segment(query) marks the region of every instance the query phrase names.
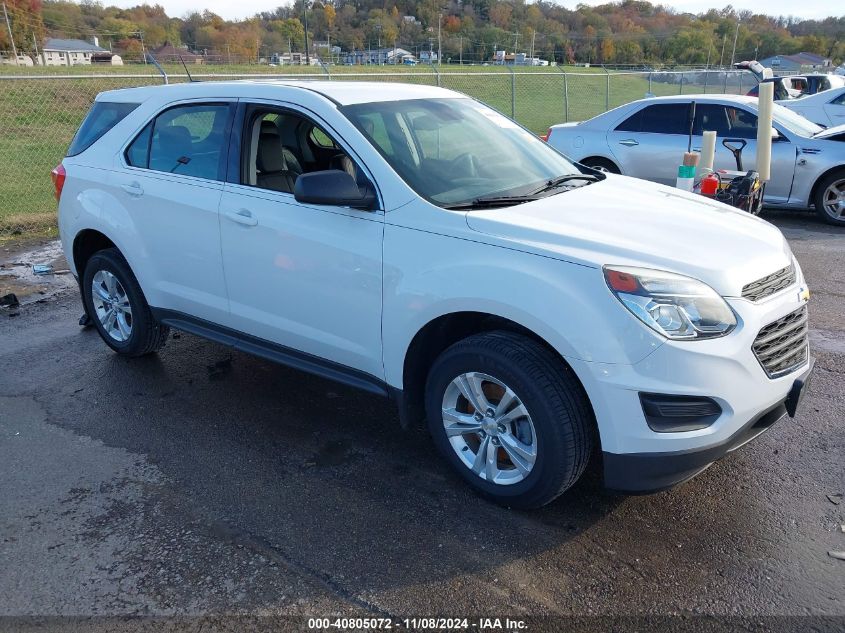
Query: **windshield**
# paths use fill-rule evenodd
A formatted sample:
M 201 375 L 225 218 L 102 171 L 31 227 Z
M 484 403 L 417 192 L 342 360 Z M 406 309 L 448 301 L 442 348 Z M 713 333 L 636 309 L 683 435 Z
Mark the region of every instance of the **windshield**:
M 773 113 L 774 120 L 788 130 L 805 137 L 811 137 L 824 129 L 813 123 L 804 117 L 785 107 L 778 104 L 774 104 Z
M 384 157 L 394 169 L 419 195 L 440 206 L 455 206 L 483 198 L 524 195 L 561 176 L 581 173 L 573 164 L 537 137 L 501 114 L 473 100 L 466 98 L 446 98 L 364 103 L 342 107 L 342 111 Z

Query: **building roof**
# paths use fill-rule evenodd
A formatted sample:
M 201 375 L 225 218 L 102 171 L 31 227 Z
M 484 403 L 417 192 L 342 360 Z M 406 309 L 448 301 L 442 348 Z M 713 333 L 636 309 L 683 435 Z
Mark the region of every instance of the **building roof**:
M 819 65 L 824 65 L 830 62 L 830 59 L 812 53 L 804 52 L 788 55 L 778 55 L 772 56 L 761 61 L 771 63 L 774 59 L 785 60 L 801 66 L 808 65 L 812 66 Z
M 104 52 L 109 52 L 108 50 L 83 40 L 75 39 L 47 38 L 44 43 L 43 50 L 48 51 L 77 52 L 89 52 L 93 53 Z

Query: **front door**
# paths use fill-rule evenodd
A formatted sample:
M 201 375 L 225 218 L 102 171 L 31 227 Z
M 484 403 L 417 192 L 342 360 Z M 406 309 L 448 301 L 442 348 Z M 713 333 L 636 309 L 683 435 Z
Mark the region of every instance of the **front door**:
M 243 333 L 383 379 L 381 341 L 383 212 L 328 206 L 298 204 L 292 192 L 296 177 L 312 163 L 300 143 L 318 138 L 322 145 L 335 144 L 333 164 L 349 169 L 361 169 L 341 146 L 335 143 L 330 130 L 295 112 L 264 105 L 245 107 L 241 175 L 225 185 L 220 207 L 223 260 L 231 312 L 231 327 Z M 293 135 L 282 126 L 317 126 L 317 132 Z

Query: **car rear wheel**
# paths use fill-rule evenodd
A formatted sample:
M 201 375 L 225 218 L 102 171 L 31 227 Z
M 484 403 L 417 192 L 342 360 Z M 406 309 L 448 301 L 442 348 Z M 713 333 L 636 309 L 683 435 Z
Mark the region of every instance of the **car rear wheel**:
M 588 157 L 579 162 L 586 166 L 604 172 L 616 174 L 620 174 L 621 172 L 617 165 L 611 161 L 600 157 Z
M 817 187 L 814 199 L 814 204 L 817 214 L 828 223 L 840 226 L 845 226 L 845 170 L 840 170 L 824 178 Z
M 94 254 L 88 261 L 84 270 L 82 288 L 86 310 L 104 342 L 120 355 L 139 356 L 155 352 L 165 344 L 170 329 L 156 322 L 134 275 L 120 252 L 115 249 L 107 249 Z
M 592 413 L 587 397 L 571 369 L 551 351 L 532 339 L 508 332 L 491 332 L 470 337 L 451 346 L 436 360 L 429 374 L 426 387 L 426 409 L 429 429 L 439 450 L 465 480 L 486 498 L 506 506 L 521 508 L 535 508 L 547 504 L 575 483 L 585 469 L 593 448 L 594 425 Z

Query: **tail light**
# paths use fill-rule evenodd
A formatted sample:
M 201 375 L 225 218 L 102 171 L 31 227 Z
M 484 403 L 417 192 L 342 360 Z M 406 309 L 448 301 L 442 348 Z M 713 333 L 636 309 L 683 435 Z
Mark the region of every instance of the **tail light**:
M 51 171 L 51 177 L 55 190 L 55 196 L 58 201 L 60 199 L 62 191 L 66 178 L 66 171 L 63 165 L 61 163 Z
M 540 135 L 539 138 L 544 141 L 548 142 L 552 132 L 552 128 L 548 128 L 547 133 L 544 135 Z

